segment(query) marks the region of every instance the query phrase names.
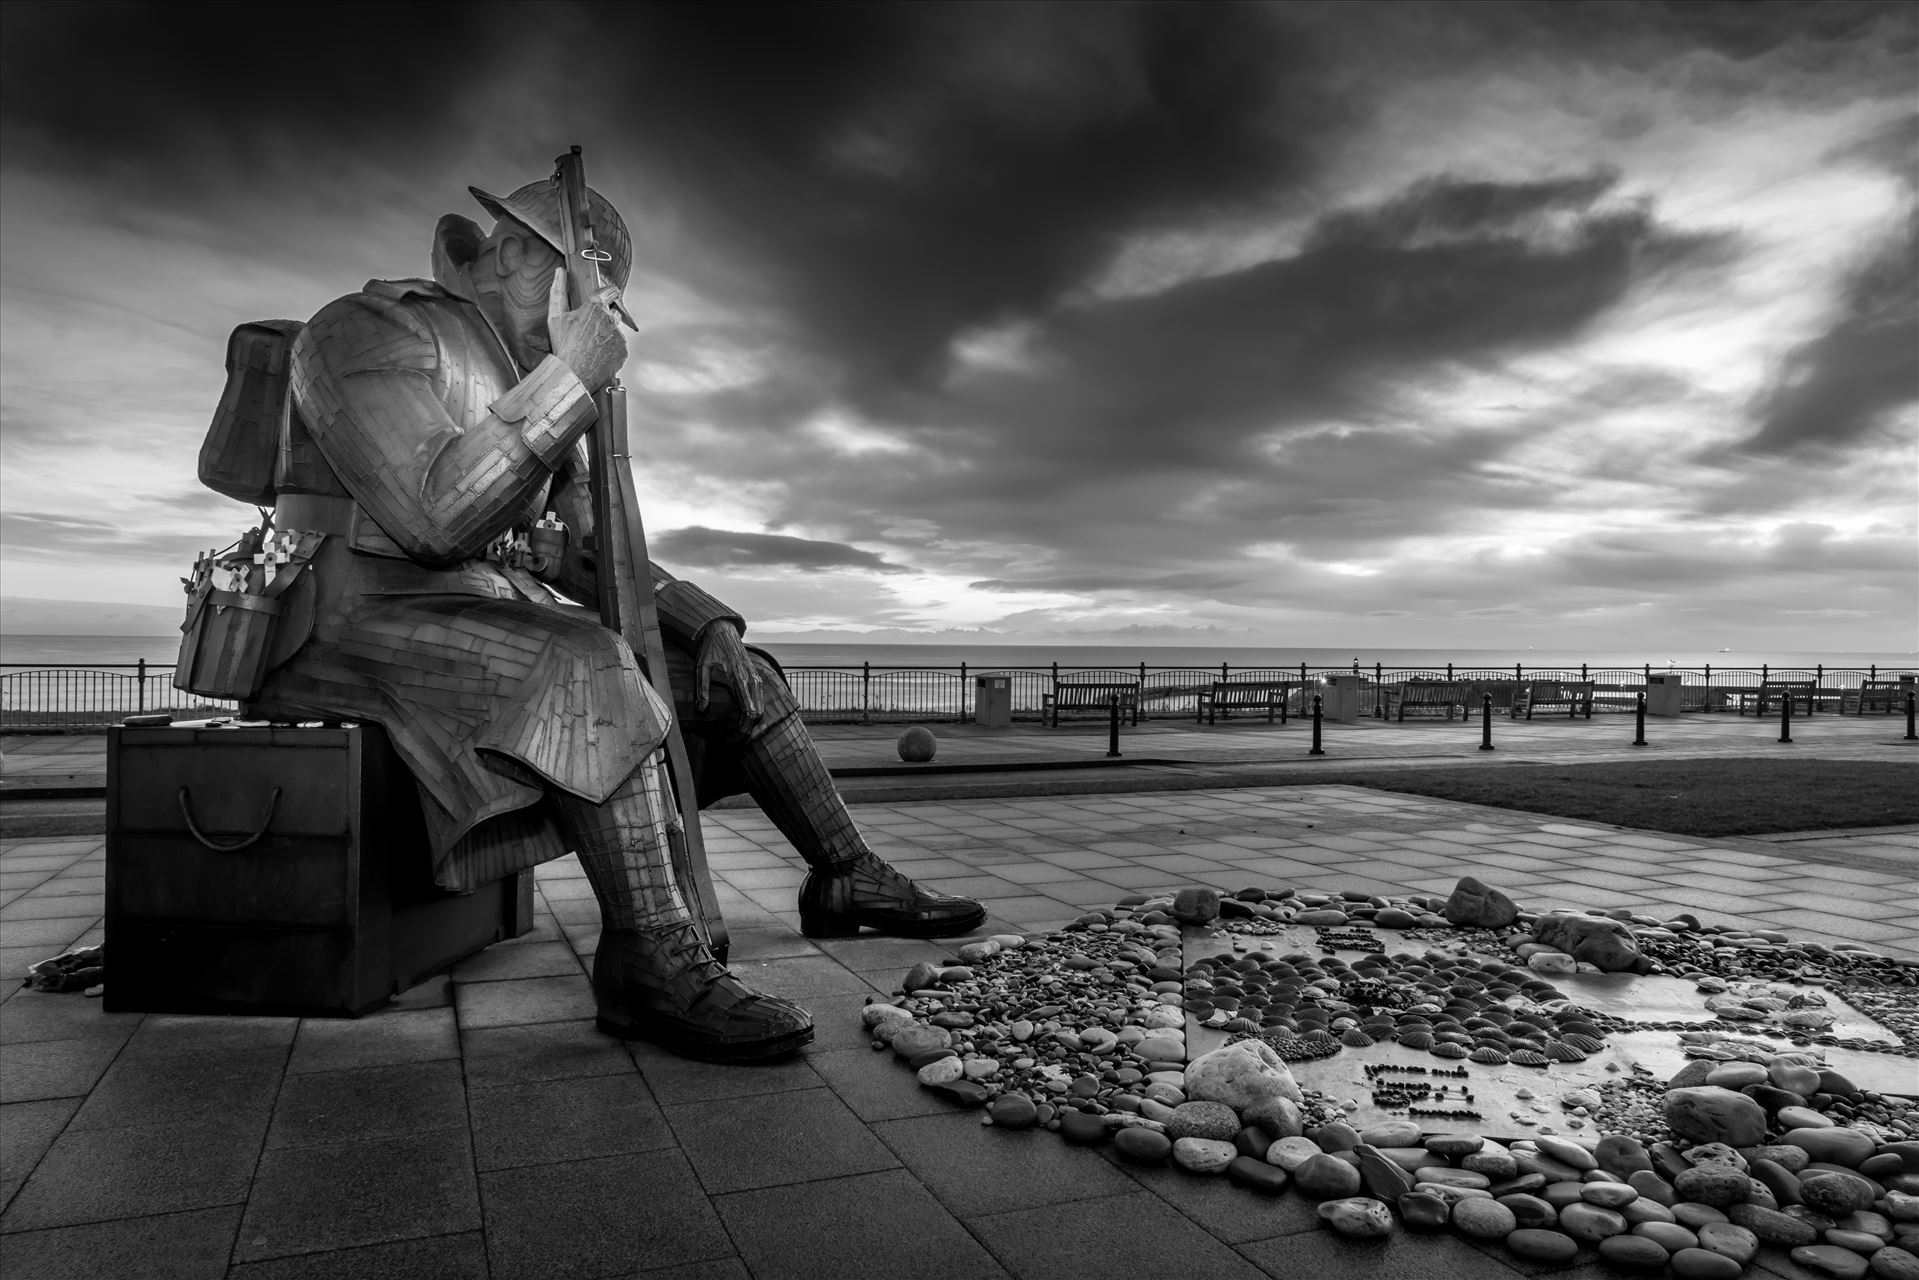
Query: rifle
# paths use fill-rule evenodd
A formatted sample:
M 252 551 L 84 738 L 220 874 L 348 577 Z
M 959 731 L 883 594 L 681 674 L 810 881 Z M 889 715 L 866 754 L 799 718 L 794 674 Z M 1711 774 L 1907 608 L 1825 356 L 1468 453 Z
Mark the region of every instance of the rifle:
M 650 683 L 669 709 L 675 706 L 666 665 L 643 528 L 630 464 L 624 388 L 617 379 L 595 394 L 597 417 L 588 437 L 591 474 L 589 481 L 594 520 L 598 603 L 603 624 L 621 635 L 640 657 Z M 693 917 L 703 925 L 713 954 L 724 962 L 730 939 L 715 897 L 704 851 L 695 778 L 676 716 L 668 722 L 666 742 L 670 774 L 682 828 L 676 839 L 669 833 L 674 873 Z M 573 307 L 582 305 L 603 287 L 600 263 L 611 259 L 598 245 L 590 217 L 581 146 L 575 145 L 556 159 L 563 245 Z

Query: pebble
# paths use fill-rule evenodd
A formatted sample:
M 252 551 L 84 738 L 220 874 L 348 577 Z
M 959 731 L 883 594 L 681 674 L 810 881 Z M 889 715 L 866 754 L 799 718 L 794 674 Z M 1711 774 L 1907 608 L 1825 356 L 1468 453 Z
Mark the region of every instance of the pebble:
M 1584 1172 L 1599 1168 L 1592 1152 L 1585 1147 L 1568 1139 L 1543 1134 L 1534 1140 L 1539 1150 L 1573 1169 Z
M 1505 1237 L 1518 1228 L 1517 1215 L 1507 1206 L 1493 1199 L 1465 1199 L 1454 1205 L 1451 1212 L 1451 1223 L 1464 1234 L 1480 1239 L 1497 1239 Z
M 1656 1241 L 1669 1253 L 1674 1252 L 1681 1248 L 1698 1247 L 1698 1237 L 1694 1232 L 1675 1223 L 1648 1222 L 1636 1225 L 1632 1229 L 1632 1234 Z
M 1195 1137 L 1180 1137 L 1174 1141 L 1172 1153 L 1175 1164 L 1189 1172 L 1206 1175 L 1222 1175 L 1232 1162 L 1240 1157 L 1236 1147 L 1229 1141 Z
M 1506 1206 L 1514 1215 L 1518 1228 L 1549 1228 L 1557 1226 L 1558 1210 L 1548 1202 L 1538 1197 L 1521 1193 L 1500 1197 L 1498 1202 Z
M 1584 1242 L 1594 1243 L 1609 1236 L 1627 1233 L 1628 1225 L 1623 1217 L 1615 1211 L 1580 1202 L 1561 1207 L 1559 1214 L 1559 1227 L 1564 1233 Z
M 1391 1211 L 1384 1203 L 1370 1198 L 1356 1196 L 1325 1201 L 1318 1206 L 1318 1216 L 1340 1234 L 1356 1238 L 1380 1238 L 1390 1234 L 1393 1227 Z
M 1789 1255 L 1794 1262 L 1842 1280 L 1860 1280 L 1868 1274 L 1869 1265 L 1867 1259 L 1858 1254 L 1834 1245 L 1812 1245 L 1793 1248 Z
M 1290 1180 L 1284 1171 L 1259 1159 L 1240 1154 L 1227 1166 L 1226 1176 L 1233 1184 L 1264 1195 L 1277 1196 L 1284 1191 Z
M 1697 1230 L 1699 1247 L 1724 1254 L 1744 1266 L 1750 1264 L 1758 1253 L 1760 1242 L 1754 1233 L 1744 1227 L 1729 1223 L 1708 1223 Z
M 1445 1200 L 1429 1193 L 1414 1191 L 1400 1196 L 1396 1203 L 1402 1218 L 1409 1228 L 1419 1230 L 1436 1230 L 1445 1226 L 1450 1221 L 1451 1207 Z
M 1175 1139 L 1196 1138 L 1220 1141 L 1230 1145 L 1241 1126 L 1239 1118 L 1232 1108 L 1222 1103 L 1206 1101 L 1186 1101 L 1174 1107 L 1170 1118 L 1165 1122 L 1169 1136 Z
M 1113 1139 L 1115 1148 L 1122 1157 L 1135 1163 L 1156 1163 L 1164 1161 L 1171 1153 L 1175 1144 L 1162 1133 L 1143 1127 L 1130 1127 L 1119 1130 Z
M 1302 1136 L 1278 1138 L 1268 1150 L 1265 1158 L 1268 1163 L 1275 1165 L 1289 1173 L 1295 1173 L 1308 1160 L 1323 1154 L 1316 1143 Z
M 1889 1245 L 1875 1252 L 1870 1259 L 1871 1274 L 1884 1280 L 1919 1280 L 1919 1256 L 1902 1247 Z
M 1290 1171 L 1295 1184 L 1302 1194 L 1317 1200 L 1331 1200 L 1357 1196 L 1361 1189 L 1362 1181 L 1358 1167 L 1329 1154 L 1321 1153 L 1313 1156 Z
M 1587 1203 L 1614 1210 L 1621 1210 L 1639 1199 L 1639 1193 L 1628 1184 L 1595 1182 L 1581 1185 L 1581 1198 Z
M 1700 1248 L 1682 1248 L 1670 1256 L 1669 1265 L 1674 1275 L 1682 1280 L 1736 1280 L 1743 1272 L 1741 1265 L 1724 1255 Z
M 1669 1261 L 1669 1251 L 1657 1242 L 1646 1238 L 1632 1235 L 1620 1235 L 1602 1239 L 1598 1245 L 1598 1254 L 1601 1261 L 1613 1268 L 1629 1272 L 1653 1273 L 1663 1271 Z
M 1572 1238 L 1558 1231 L 1542 1229 L 1520 1228 L 1509 1234 L 1505 1241 L 1507 1247 L 1515 1254 L 1530 1261 L 1551 1264 L 1562 1264 L 1574 1261 L 1580 1245 Z
M 1105 1141 L 1109 1132 L 1102 1119 L 1098 1116 L 1070 1109 L 1060 1116 L 1060 1134 L 1067 1142 L 1077 1145 L 1096 1145 Z
M 922 1085 L 932 1086 L 945 1084 L 962 1079 L 965 1075 L 965 1067 L 963 1062 L 955 1056 L 948 1055 L 939 1058 L 920 1068 L 917 1073 L 917 1078 Z
M 1783 1247 L 1788 1247 L 1811 1244 L 1818 1239 L 1818 1233 L 1810 1224 L 1783 1212 L 1749 1204 L 1733 1206 L 1729 1214 L 1730 1220 L 1750 1231 L 1763 1243 Z
M 990 1104 L 989 1113 L 995 1124 L 1001 1127 L 1016 1130 L 1031 1128 L 1037 1121 L 1037 1108 L 1033 1101 L 1023 1094 L 1015 1093 L 1004 1093 Z

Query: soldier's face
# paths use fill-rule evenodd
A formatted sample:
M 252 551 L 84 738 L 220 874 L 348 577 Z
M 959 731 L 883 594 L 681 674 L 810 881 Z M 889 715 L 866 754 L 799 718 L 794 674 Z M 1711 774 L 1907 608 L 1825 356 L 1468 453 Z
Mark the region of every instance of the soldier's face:
M 547 328 L 547 311 L 554 271 L 560 264 L 559 254 L 541 239 L 531 235 L 500 234 L 494 256 L 494 275 L 506 323 L 506 335 L 522 363 L 530 365 L 552 350 Z

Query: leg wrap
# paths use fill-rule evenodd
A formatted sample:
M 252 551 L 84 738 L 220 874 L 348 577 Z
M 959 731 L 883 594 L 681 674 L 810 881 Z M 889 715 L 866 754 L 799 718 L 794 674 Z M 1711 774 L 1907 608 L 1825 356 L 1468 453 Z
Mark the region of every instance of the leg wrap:
M 678 829 L 679 821 L 666 780 L 664 752 L 654 752 L 604 802 L 595 805 L 557 790 L 553 793 L 563 831 L 574 846 L 601 907 L 604 924 L 608 929 L 650 929 L 689 920 L 687 907 L 672 874 L 668 828 Z
M 763 682 L 765 713 L 741 747 L 741 763 L 752 797 L 811 867 L 843 866 L 869 852 L 800 716 L 798 706 L 790 691 L 773 679 Z

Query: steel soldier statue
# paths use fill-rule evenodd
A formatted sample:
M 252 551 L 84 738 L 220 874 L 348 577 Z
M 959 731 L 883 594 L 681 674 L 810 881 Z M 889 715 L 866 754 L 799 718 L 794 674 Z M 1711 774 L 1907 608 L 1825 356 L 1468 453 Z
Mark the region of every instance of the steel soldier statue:
M 985 918 L 978 902 L 924 890 L 870 851 L 837 794 L 776 663 L 743 643 L 744 619 L 699 588 L 650 565 L 673 697 L 669 708 L 650 685 L 632 648 L 581 605 L 595 600 L 594 530 L 583 436 L 596 416 L 592 393 L 615 377 L 626 355 L 619 296 L 631 268 L 631 241 L 621 217 L 597 191 L 586 195 L 609 288 L 568 307 L 558 180 L 540 180 L 501 197 L 470 189 L 495 222 L 490 234 L 458 214 L 441 219 L 433 247 L 433 280 L 374 281 L 325 307 L 295 337 L 275 478 L 274 530 L 312 553 L 305 579 L 289 593 L 253 715 L 348 718 L 381 724 L 417 779 L 439 884 L 463 890 L 577 850 L 604 915 L 593 974 L 600 1028 L 620 1037 L 652 1039 L 688 1056 L 740 1062 L 788 1054 L 813 1038 L 807 1011 L 744 985 L 713 955 L 673 873 L 667 850 L 677 819 L 661 749 L 673 716 L 683 728 L 701 803 L 747 791 L 810 864 L 798 907 L 808 937 L 851 937 L 863 926 L 915 938 L 967 933 Z M 551 511 L 569 531 L 558 555 L 501 554 L 537 523 L 551 542 Z

